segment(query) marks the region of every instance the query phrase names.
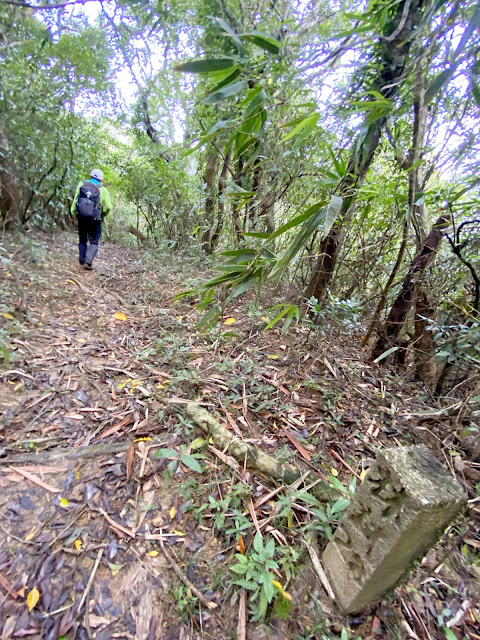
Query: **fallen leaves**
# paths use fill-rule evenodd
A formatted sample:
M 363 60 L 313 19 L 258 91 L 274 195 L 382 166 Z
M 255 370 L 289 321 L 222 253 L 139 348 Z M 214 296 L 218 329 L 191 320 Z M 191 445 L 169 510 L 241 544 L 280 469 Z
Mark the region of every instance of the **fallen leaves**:
M 113 318 L 120 321 L 127 321 L 127 317 L 125 313 L 121 312 L 117 312 L 113 314 Z
M 232 317 L 228 317 L 223 323 L 224 325 L 229 326 L 234 324 L 238 321 L 234 318 Z
M 36 587 L 35 587 L 31 590 L 30 590 L 27 596 L 27 602 L 28 610 L 31 611 L 34 609 L 38 602 L 40 597 L 40 593 Z

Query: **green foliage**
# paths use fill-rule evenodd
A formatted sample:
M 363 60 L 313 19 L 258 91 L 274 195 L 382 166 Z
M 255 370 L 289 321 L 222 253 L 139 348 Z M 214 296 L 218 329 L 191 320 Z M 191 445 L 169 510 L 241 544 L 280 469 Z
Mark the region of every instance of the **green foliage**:
M 172 449 L 162 448 L 157 450 L 154 454 L 154 457 L 170 459 L 171 461 L 168 466 L 169 472 L 173 475 L 177 468 L 178 463 L 180 462 L 190 469 L 198 473 L 203 473 L 204 469 L 198 461 L 200 459 L 204 459 L 205 455 L 195 453 L 193 454 L 179 453 Z
M 278 564 L 274 559 L 275 551 L 275 540 L 271 538 L 264 540 L 258 532 L 254 538 L 252 551 L 245 555 L 239 553 L 235 554 L 237 562 L 229 568 L 237 577 L 231 582 L 246 589 L 251 592 L 252 612 L 255 620 L 260 620 L 265 616 L 268 606 L 273 600 L 276 592 L 274 582 L 276 578 L 271 570 L 280 568 Z

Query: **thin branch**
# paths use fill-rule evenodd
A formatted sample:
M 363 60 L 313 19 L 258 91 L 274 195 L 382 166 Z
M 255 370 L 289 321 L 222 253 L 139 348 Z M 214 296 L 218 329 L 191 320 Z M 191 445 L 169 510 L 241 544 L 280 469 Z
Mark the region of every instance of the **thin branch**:
M 34 5 L 29 3 L 15 0 L 0 0 L 0 4 L 9 5 L 18 7 L 23 8 L 28 8 L 36 10 L 42 10 L 61 9 L 71 5 L 79 4 L 83 5 L 89 2 L 97 2 L 101 0 L 70 0 L 66 2 L 55 4 Z

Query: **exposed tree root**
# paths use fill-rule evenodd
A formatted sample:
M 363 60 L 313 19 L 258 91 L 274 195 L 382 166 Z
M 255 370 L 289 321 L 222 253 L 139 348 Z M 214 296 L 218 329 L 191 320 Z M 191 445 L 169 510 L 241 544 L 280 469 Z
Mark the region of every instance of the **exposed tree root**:
M 257 448 L 244 442 L 221 425 L 208 411 L 197 404 L 192 402 L 187 405 L 187 412 L 190 417 L 206 434 L 211 436 L 216 446 L 223 451 L 226 451 L 242 464 L 246 461 L 248 466 L 278 481 L 291 484 L 297 480 L 304 471 L 290 464 L 281 462 L 272 456 L 262 452 Z M 321 480 L 312 488 L 312 492 L 318 499 L 327 500 L 338 497 L 337 493 L 325 480 Z

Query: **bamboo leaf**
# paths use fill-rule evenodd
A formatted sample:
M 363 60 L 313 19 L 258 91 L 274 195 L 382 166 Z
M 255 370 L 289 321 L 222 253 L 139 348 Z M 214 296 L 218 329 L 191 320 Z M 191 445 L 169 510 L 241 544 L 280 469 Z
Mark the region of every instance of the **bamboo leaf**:
M 279 228 L 267 237 L 267 240 L 270 241 L 274 240 L 275 238 L 289 230 L 301 224 L 306 220 L 323 208 L 325 205 L 325 201 L 320 201 L 309 207 L 306 211 L 280 226 Z
M 207 73 L 227 69 L 234 66 L 234 62 L 232 59 L 224 58 L 210 59 L 212 58 L 205 58 L 186 62 L 175 66 L 173 70 L 185 73 Z
M 451 68 L 445 70 L 436 76 L 427 89 L 425 93 L 425 104 L 428 105 L 433 99 L 436 95 L 450 80 L 456 69 L 456 65 Z
M 222 101 L 226 99 L 234 96 L 242 92 L 247 86 L 247 82 L 243 80 L 230 85 L 229 85 L 218 91 L 214 93 L 210 93 L 201 103 L 210 105 Z
M 282 143 L 283 142 L 287 141 L 305 129 L 308 134 L 316 125 L 320 117 L 320 113 L 314 113 L 309 116 L 296 125 L 293 130 L 282 139 Z
M 394 347 L 392 347 L 384 352 L 374 360 L 374 363 L 378 363 L 392 353 L 399 349 L 398 345 Z
M 328 234 L 340 211 L 343 200 L 337 196 L 333 196 L 327 207 L 324 207 L 311 214 L 304 221 L 300 230 L 287 247 L 270 274 L 270 279 L 274 282 L 279 279 L 297 254 L 303 249 L 306 243 L 313 233 L 320 228 L 322 229 L 321 237 L 324 238 Z
M 249 103 L 245 111 L 244 116 L 245 119 L 249 118 L 254 113 L 256 109 L 262 105 L 265 101 L 267 97 L 265 90 L 262 87 L 260 90 L 253 98 Z
M 217 305 L 215 305 L 205 314 L 195 326 L 195 329 L 199 329 L 203 332 L 208 331 L 208 329 L 216 323 L 222 312 L 221 308 Z
M 241 39 L 246 40 L 271 53 L 275 54 L 279 52 L 281 44 L 280 42 L 271 36 L 262 32 L 254 30 L 254 31 L 247 32 L 239 35 L 238 37 Z
M 235 80 L 239 77 L 241 73 L 241 69 L 237 67 L 233 72 L 219 82 L 211 89 L 210 88 L 209 95 L 217 92 L 224 87 L 231 84 Z
M 232 39 L 236 45 L 239 53 L 243 54 L 243 48 L 242 43 L 238 36 L 232 28 L 226 21 L 221 18 L 216 17 L 216 20 L 219 25 Z

